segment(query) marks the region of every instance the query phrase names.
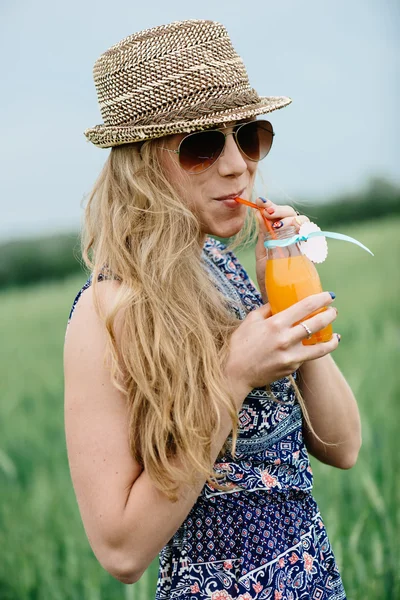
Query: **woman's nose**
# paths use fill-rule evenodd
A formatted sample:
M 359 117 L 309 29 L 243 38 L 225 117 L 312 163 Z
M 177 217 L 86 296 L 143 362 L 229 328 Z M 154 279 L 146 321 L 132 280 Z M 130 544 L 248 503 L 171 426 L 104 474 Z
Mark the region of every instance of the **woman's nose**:
M 247 164 L 236 142 L 233 132 L 226 134 L 225 145 L 222 153 L 217 163 L 220 175 L 225 176 L 230 174 L 239 175 L 245 172 L 247 168 Z

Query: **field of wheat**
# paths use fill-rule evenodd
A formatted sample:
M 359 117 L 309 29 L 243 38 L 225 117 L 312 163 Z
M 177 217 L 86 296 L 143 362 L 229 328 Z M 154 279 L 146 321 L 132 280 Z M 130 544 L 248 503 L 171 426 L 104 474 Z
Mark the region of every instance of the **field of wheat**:
M 2 552 L 0 563 L 0 600 L 153 600 L 157 567 L 156 561 L 137 584 L 126 587 L 107 574 L 96 561 L 86 539 L 69 476 L 63 425 L 63 387 L 62 354 L 66 323 L 73 299 L 85 280 L 81 275 L 58 282 L 0 293 L 0 336 L 1 340 L 0 383 L 0 545 Z M 342 342 L 333 356 L 356 393 L 362 415 L 363 443 L 356 466 L 348 471 L 340 471 L 312 460 L 315 482 L 314 493 L 321 510 L 343 578 L 349 600 L 393 600 L 400 597 L 400 572 L 397 561 L 400 529 L 400 453 L 399 449 L 400 351 L 400 254 L 399 217 L 372 224 L 353 225 L 339 230 L 359 239 L 375 253 L 374 257 L 346 242 L 330 241 L 328 259 L 319 269 L 324 289 L 335 291 L 339 315 L 334 329 L 342 334 Z M 238 253 L 250 273 L 254 274 L 252 252 Z

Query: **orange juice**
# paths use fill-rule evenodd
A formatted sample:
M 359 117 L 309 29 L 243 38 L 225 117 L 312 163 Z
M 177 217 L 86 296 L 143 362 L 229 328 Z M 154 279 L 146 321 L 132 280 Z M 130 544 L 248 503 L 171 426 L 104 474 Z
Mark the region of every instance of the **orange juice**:
M 275 314 L 289 307 L 295 303 L 310 295 L 322 292 L 322 289 L 318 273 L 313 263 L 305 256 L 299 252 L 287 251 L 289 247 L 273 249 L 273 257 L 270 250 L 266 265 L 266 290 L 272 313 Z M 313 334 L 310 339 L 304 339 L 302 343 L 307 346 L 330 340 L 333 334 L 332 326 L 330 324 L 321 330 Z M 303 321 L 327 309 L 322 308 L 305 317 Z M 299 321 L 292 325 L 298 325 Z

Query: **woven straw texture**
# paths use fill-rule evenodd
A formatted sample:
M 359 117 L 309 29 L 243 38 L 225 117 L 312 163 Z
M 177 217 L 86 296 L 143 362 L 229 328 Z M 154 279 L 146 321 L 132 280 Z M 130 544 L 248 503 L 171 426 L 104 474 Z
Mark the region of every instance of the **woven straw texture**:
M 93 73 L 103 124 L 84 130 L 86 138 L 97 146 L 105 148 L 175 133 L 196 131 L 227 122 L 267 113 L 288 105 L 292 100 L 287 97 L 260 97 L 250 85 L 243 61 L 234 49 L 224 26 L 217 22 L 205 20 L 185 20 L 144 30 L 124 38 L 101 55 L 95 63 Z

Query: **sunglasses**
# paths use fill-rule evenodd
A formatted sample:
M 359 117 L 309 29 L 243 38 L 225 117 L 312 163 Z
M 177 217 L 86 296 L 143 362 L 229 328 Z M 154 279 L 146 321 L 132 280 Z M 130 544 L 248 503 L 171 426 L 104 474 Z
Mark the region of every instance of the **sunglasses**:
M 220 129 L 206 130 L 189 134 L 182 139 L 177 150 L 172 150 L 164 147 L 160 147 L 171 152 L 178 154 L 181 167 L 190 174 L 197 174 L 206 171 L 216 162 L 223 152 L 228 135 L 234 135 L 238 148 L 247 159 L 257 162 L 266 157 L 270 150 L 272 145 L 274 134 L 272 126 L 270 122 L 266 120 L 255 120 L 236 125 L 233 132 L 226 134 Z

